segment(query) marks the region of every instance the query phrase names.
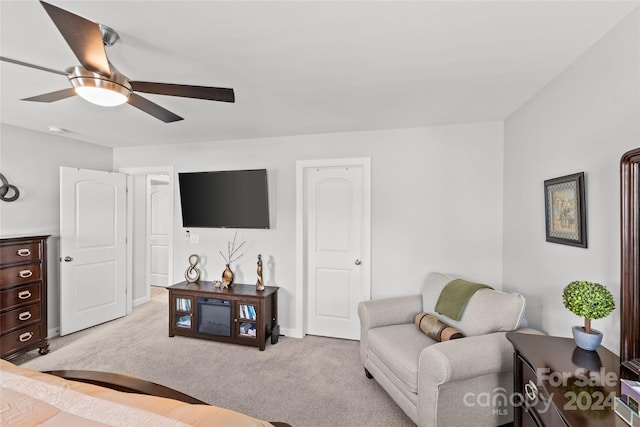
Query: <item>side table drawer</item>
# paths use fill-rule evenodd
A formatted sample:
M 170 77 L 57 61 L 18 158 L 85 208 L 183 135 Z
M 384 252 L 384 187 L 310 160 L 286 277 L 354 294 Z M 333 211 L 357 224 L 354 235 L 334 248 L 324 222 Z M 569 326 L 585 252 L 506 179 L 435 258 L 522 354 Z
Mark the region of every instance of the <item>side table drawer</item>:
M 29 264 L 10 267 L 0 269 L 0 288 L 4 288 L 18 284 L 36 281 L 41 279 L 41 266 L 39 262 Z
M 0 247 L 0 265 L 8 265 L 33 261 L 40 260 L 41 256 L 40 252 L 40 242 L 26 242 L 24 243 L 20 243 L 12 244 Z
M 22 348 L 28 346 L 41 340 L 40 325 L 34 324 L 36 325 L 27 326 L 7 334 L 0 337 L 0 347 L 2 350 L 2 355 L 13 353 Z
M 7 331 L 34 323 L 40 322 L 41 318 L 41 304 L 37 303 L 30 306 L 14 309 L 0 315 L 0 331 L 3 333 Z
M 543 426 L 565 426 L 565 424 L 560 416 L 555 409 L 555 407 L 550 401 L 550 397 L 539 382 L 537 375 L 526 361 L 521 359 L 522 369 L 522 378 L 523 390 L 520 390 L 523 396 L 526 411 L 525 418 L 528 414 L 538 423 Z
M 25 285 L 10 289 L 0 291 L 0 306 L 3 310 L 31 303 L 41 301 L 41 282 Z

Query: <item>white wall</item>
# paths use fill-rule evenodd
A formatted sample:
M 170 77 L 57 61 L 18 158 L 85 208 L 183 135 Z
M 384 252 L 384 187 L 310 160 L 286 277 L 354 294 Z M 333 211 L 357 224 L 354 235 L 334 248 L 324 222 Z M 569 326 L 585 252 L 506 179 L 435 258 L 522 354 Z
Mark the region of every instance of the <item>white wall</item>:
M 563 287 L 573 280 L 586 280 L 602 283 L 612 291 L 619 305 L 620 272 L 619 161 L 623 153 L 640 145 L 640 12 L 636 11 L 505 121 L 504 188 L 504 289 L 520 291 L 527 296 L 527 317 L 531 325 L 557 336 L 571 336 L 571 325 L 582 323 L 580 319 L 563 307 L 561 295 Z M 543 180 L 585 171 L 586 183 L 588 249 L 545 242 L 545 226 Z M 592 322 L 594 327 L 605 332 L 603 345 L 617 353 L 619 349 L 619 313 L 617 308 L 610 317 Z
M 372 298 L 417 293 L 429 271 L 444 271 L 527 295 L 527 317 L 531 325 L 554 335 L 570 336 L 570 326 L 580 321 L 561 305 L 561 289 L 571 280 L 582 279 L 605 283 L 619 300 L 619 156 L 640 144 L 640 14 L 637 10 L 504 122 L 504 144 L 501 122 L 385 131 L 331 134 L 167 146 L 112 149 L 4 125 L 0 126 L 0 169 L 22 192 L 19 201 L 0 204 L 0 235 L 50 234 L 49 328 L 58 326 L 59 165 L 112 171 L 122 167 L 147 167 L 173 165 L 177 171 L 265 168 L 269 170 L 272 230 L 239 230 L 239 239 L 247 241 L 247 253 L 234 267 L 237 282 L 254 283 L 256 255 L 261 252 L 266 260 L 265 283 L 280 286 L 280 323 L 285 330 L 300 328 L 295 317 L 295 160 L 354 157 L 372 157 Z M 545 242 L 543 180 L 580 171 L 586 173 L 589 248 L 584 249 Z M 176 186 L 174 236 L 175 240 L 174 281 L 181 281 L 190 253 L 203 255 L 204 280 L 218 279 L 225 264 L 218 253 L 233 236 L 234 230 L 192 229 L 201 239 L 195 246 L 184 239 Z M 594 321 L 594 326 L 605 332 L 604 346 L 618 352 L 619 316 L 617 309 L 609 318 Z
M 19 199 L 9 203 L 0 201 L 0 236 L 50 234 L 48 242 L 48 325 L 50 332 L 59 326 L 59 270 L 58 266 L 60 230 L 59 199 L 59 166 L 101 170 L 111 170 L 113 153 L 111 148 L 82 142 L 46 133 L 36 132 L 13 126 L 0 124 L 0 170 L 10 182 L 18 187 L 21 194 Z
M 302 327 L 295 316 L 296 276 L 295 253 L 296 235 L 296 194 L 295 169 L 297 160 L 358 157 L 370 157 L 372 165 L 372 298 L 418 293 L 428 272 L 441 271 L 500 286 L 502 279 L 502 181 L 503 147 L 502 122 L 410 129 L 330 134 L 164 146 L 114 148 L 114 168 L 173 165 L 176 172 L 262 168 L 268 168 L 271 214 L 271 230 L 238 230 L 238 241 L 246 241 L 247 252 L 233 267 L 236 283 L 254 283 L 257 254 L 261 253 L 266 262 L 264 276 L 266 285 L 279 286 L 279 322 L 285 333 Z M 224 261 L 219 253 L 234 236 L 234 230 L 208 229 L 191 229 L 191 233 L 199 236 L 200 244 L 190 244 L 181 225 L 180 203 L 176 177 L 174 220 L 174 282 L 182 281 L 189 254 L 196 253 L 202 257 L 203 280 L 219 279 L 224 267 Z

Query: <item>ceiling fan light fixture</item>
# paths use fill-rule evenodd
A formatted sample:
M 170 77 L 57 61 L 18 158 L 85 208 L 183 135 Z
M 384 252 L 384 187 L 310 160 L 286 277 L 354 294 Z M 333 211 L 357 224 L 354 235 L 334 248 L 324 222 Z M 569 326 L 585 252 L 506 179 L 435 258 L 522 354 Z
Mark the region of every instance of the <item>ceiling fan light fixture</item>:
M 116 106 L 126 103 L 132 91 L 132 89 L 127 79 L 122 75 L 114 72 L 110 77 L 105 77 L 97 73 L 91 72 L 80 66 L 77 66 L 67 69 L 69 79 L 73 87 L 78 95 L 89 102 L 101 106 Z
M 114 106 L 121 105 L 127 102 L 128 96 L 113 90 L 101 87 L 80 86 L 75 88 L 76 93 L 81 97 L 91 103 L 101 106 Z

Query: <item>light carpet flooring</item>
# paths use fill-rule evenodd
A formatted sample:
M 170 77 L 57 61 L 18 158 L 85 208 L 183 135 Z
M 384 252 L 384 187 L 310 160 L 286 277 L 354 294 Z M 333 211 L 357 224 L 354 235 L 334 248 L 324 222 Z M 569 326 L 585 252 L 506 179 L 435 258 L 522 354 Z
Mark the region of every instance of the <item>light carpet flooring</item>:
M 43 357 L 32 351 L 12 361 L 17 364 L 36 370 L 79 369 L 112 372 L 134 376 L 176 389 L 211 404 L 235 410 L 263 420 L 287 422 L 293 426 L 337 427 L 342 426 L 415 426 L 375 381 L 366 378 L 359 360 L 359 343 L 355 341 L 309 336 L 302 339 L 280 337 L 280 342 L 272 346 L 268 341 L 266 350 L 261 352 L 256 348 L 183 337 L 168 337 L 168 297 L 165 289 L 154 289 L 151 301 L 136 307 L 130 315 L 83 331 L 50 340 L 51 352 Z

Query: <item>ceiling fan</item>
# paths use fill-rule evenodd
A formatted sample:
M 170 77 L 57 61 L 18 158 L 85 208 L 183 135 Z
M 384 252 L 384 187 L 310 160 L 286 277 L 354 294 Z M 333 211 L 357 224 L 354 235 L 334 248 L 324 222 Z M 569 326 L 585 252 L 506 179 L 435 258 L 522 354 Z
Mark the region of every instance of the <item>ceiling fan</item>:
M 67 68 L 64 72 L 0 56 L 0 60 L 40 70 L 63 75 L 69 79 L 72 87 L 24 99 L 22 100 L 41 102 L 52 102 L 78 95 L 92 103 L 104 106 L 115 106 L 126 102 L 166 123 L 183 120 L 183 118 L 137 94 L 139 92 L 235 103 L 234 89 L 212 87 L 137 81 L 130 80 L 116 69 L 109 61 L 104 47 L 113 45 L 119 38 L 118 34 L 112 29 L 40 0 L 40 2 L 81 64 Z

